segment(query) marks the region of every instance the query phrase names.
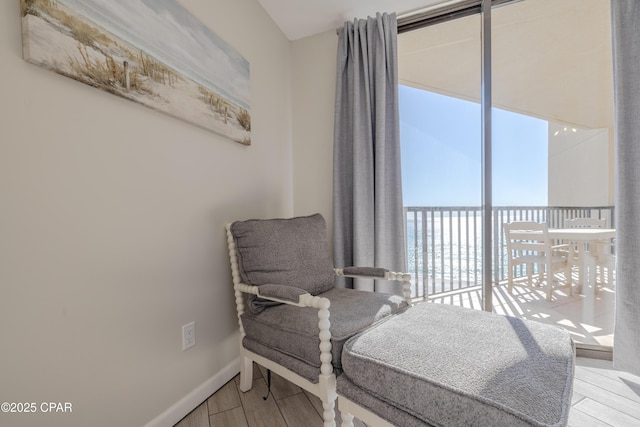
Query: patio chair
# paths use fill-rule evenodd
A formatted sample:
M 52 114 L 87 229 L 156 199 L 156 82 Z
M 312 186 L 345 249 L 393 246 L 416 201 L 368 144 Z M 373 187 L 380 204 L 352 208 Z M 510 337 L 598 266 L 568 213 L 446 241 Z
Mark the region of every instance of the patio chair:
M 596 283 L 612 283 L 615 261 L 612 252 L 613 246 L 613 242 L 609 240 L 599 240 L 594 242 L 590 242 L 588 248 L 589 254 L 594 258 L 596 270 Z M 566 220 L 564 225 L 568 228 L 607 228 L 607 218 L 602 218 L 581 217 L 583 218 L 575 218 Z M 579 244 L 574 244 L 574 256 L 576 260 L 576 264 L 582 268 L 583 264 L 583 254 L 585 249 Z M 607 272 L 605 281 L 604 268 Z M 600 281 L 597 280 L 599 274 Z
M 571 272 L 573 257 L 573 246 L 568 244 L 554 245 L 548 234 L 548 227 L 545 223 L 527 222 L 512 222 L 504 225 L 508 257 L 508 289 L 511 294 L 514 285 L 525 286 L 534 289 L 539 289 L 544 284 L 547 300 L 551 302 L 553 289 L 566 288 L 570 296 L 572 292 L 572 277 Z M 527 282 L 514 282 L 514 268 L 524 265 L 527 275 Z M 562 270 L 565 284 L 561 284 L 555 274 Z M 558 286 L 553 285 L 558 280 Z M 537 275 L 533 275 L 537 270 Z
M 235 222 L 226 226 L 241 341 L 240 349 L 241 363 L 240 390 L 246 392 L 252 388 L 253 361 L 321 398 L 323 405 L 324 426 L 335 426 L 336 374 L 341 368 L 341 353 L 345 340 L 389 316 L 403 312 L 409 305 L 411 275 L 402 273 L 394 273 L 382 268 L 364 267 L 333 268 L 326 236 L 326 225 L 323 217 L 319 214 L 287 219 L 251 220 Z M 396 281 L 402 288 L 402 296 L 333 287 L 335 275 L 347 277 L 360 277 Z

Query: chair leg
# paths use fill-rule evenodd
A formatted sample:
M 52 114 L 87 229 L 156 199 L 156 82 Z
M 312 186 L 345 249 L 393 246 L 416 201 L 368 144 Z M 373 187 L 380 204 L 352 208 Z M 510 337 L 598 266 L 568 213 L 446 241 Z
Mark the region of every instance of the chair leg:
M 324 427 L 335 427 L 335 408 L 337 399 L 336 386 L 336 378 L 334 374 L 319 374 L 319 380 L 320 392 L 319 396 L 321 399 L 323 407 L 323 415 Z
M 606 284 L 609 285 L 613 285 L 614 283 L 615 267 L 615 259 L 613 255 L 606 255 L 605 257 L 606 275 Z
M 331 400 L 327 402 L 324 401 L 322 402 L 323 406 L 323 415 L 324 427 L 336 427 L 335 420 L 335 400 Z M 343 424 L 344 426 L 344 421 Z
M 253 361 L 249 358 L 243 355 L 244 352 L 241 349 L 241 361 L 240 384 L 240 390 L 243 392 L 247 392 L 252 388 L 253 378 Z
M 596 284 L 598 284 L 602 285 L 606 284 L 605 274 L 604 265 L 600 260 L 596 265 Z
M 341 411 L 342 422 L 341 427 L 354 427 L 353 421 L 354 417 L 351 413 L 343 412 Z
M 509 266 L 508 285 L 508 290 L 509 294 L 512 294 L 513 284 L 513 276 L 514 266 L 510 264 Z
M 546 298 L 548 302 L 552 301 L 553 284 L 554 276 L 551 264 L 545 264 L 547 265 L 546 266 L 542 268 L 546 269 L 545 273 L 546 281 Z
M 584 262 L 582 250 L 581 249 L 578 253 L 577 263 L 578 265 L 578 281 L 577 290 L 578 294 L 582 294 L 582 284 L 584 281 L 586 277 L 586 273 L 584 270 Z
M 340 413 L 342 421 L 341 423 L 341 427 L 354 427 L 353 421 L 355 416 L 351 413 L 351 404 L 347 401 L 343 399 L 338 398 L 338 409 Z

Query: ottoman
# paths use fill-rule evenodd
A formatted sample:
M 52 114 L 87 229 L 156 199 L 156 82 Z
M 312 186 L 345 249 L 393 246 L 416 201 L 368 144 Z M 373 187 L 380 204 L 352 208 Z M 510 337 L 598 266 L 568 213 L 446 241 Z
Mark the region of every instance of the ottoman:
M 337 377 L 338 404 L 343 418 L 343 426 L 349 426 L 354 414 L 372 425 L 425 426 L 563 426 L 567 424 L 572 392 L 575 352 L 573 341 L 565 330 L 540 323 L 447 305 L 421 303 L 366 330 L 346 341 L 342 354 L 342 374 Z

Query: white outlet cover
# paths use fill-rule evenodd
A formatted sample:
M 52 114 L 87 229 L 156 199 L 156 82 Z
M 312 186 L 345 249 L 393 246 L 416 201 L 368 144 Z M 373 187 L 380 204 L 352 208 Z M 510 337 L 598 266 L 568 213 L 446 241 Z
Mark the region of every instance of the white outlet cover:
M 182 341 L 183 345 L 182 346 L 183 350 L 186 350 L 191 347 L 195 345 L 195 339 L 196 341 L 195 332 L 195 322 L 191 322 L 182 326 Z

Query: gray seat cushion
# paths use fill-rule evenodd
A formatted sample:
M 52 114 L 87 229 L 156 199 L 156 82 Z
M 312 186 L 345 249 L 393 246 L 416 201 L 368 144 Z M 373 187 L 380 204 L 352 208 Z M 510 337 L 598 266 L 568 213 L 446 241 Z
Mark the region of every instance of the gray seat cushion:
M 334 286 L 333 278 L 334 274 L 326 232 L 326 224 L 324 218 L 319 214 L 309 216 L 286 219 L 252 220 L 234 222 L 231 226 L 231 232 L 235 241 L 240 275 L 243 282 L 252 285 L 264 285 L 268 284 L 294 286 L 303 289 L 314 296 L 330 289 Z
M 354 391 L 360 389 L 366 394 L 429 425 L 556 426 L 566 425 L 571 401 L 574 365 L 574 346 L 568 332 L 549 325 L 452 306 L 428 303 L 422 303 L 355 336 L 345 343 L 342 355 L 343 378 L 338 380 L 338 393 L 357 395 Z M 393 420 L 394 411 L 384 411 L 385 405 L 375 405 L 369 409 L 386 419 Z
M 317 369 L 321 366 L 319 347 L 318 310 L 313 308 L 280 305 L 263 310 L 259 313 L 246 312 L 241 317 L 246 336 L 244 340 L 249 340 L 298 360 Z M 387 316 L 403 311 L 407 306 L 400 296 L 348 289 L 335 288 L 319 295 L 327 298 L 331 301 L 330 312 L 330 324 L 333 366 L 340 369 L 342 347 L 347 339 Z M 283 364 L 293 370 L 299 371 L 283 362 Z
M 379 399 L 351 382 L 346 375 L 341 375 L 337 377 L 337 387 L 339 395 L 344 397 L 377 414 L 383 418 L 390 421 L 394 426 L 411 427 L 433 427 L 433 425 L 428 423 L 397 407 L 391 405 L 385 401 Z M 469 426 L 476 426 L 481 427 L 481 424 L 469 424 Z M 435 424 L 440 427 L 447 424 Z M 429 398 L 424 398 L 426 403 Z

